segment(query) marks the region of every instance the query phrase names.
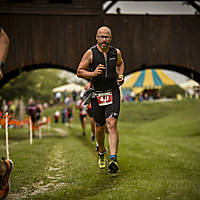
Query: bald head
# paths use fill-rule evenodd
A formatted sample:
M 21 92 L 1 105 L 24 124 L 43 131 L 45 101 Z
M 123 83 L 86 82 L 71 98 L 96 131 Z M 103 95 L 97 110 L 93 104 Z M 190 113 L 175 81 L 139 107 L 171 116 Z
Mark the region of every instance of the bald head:
M 108 51 L 109 47 L 111 43 L 112 38 L 111 29 L 105 26 L 100 27 L 97 31 L 96 38 L 97 42 L 97 46 L 102 50 L 104 51 Z
M 97 31 L 97 35 L 103 34 L 107 34 L 111 36 L 112 36 L 111 29 L 106 26 L 104 26 L 100 27 Z

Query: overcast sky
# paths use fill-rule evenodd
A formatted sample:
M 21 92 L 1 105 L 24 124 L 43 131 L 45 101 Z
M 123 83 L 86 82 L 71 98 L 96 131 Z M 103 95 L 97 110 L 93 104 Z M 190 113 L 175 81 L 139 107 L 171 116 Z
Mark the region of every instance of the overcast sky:
M 121 12 L 121 14 L 147 14 L 145 13 L 154 14 L 187 14 L 191 15 L 195 13 L 195 9 L 191 6 L 189 6 L 181 4 L 185 1 L 177 1 L 171 2 L 167 1 L 161 2 L 152 1 L 148 2 L 140 1 L 142 2 L 136 1 L 126 1 L 128 2 L 122 1 L 118 1 L 107 13 L 107 14 L 112 13 L 116 13 L 116 8 L 119 7 Z M 109 6 L 110 1 L 109 1 L 104 4 L 104 9 L 108 4 Z
M 116 14 L 116 8 L 120 8 L 121 15 L 122 14 L 146 14 L 146 13 L 154 15 L 159 14 L 173 15 L 174 14 L 188 15 L 192 15 L 195 13 L 195 9 L 191 6 L 184 5 L 181 3 L 184 3 L 179 1 L 173 2 L 166 1 L 164 2 L 154 2 L 156 1 L 148 2 L 141 2 L 135 1 L 137 2 L 132 1 L 122 2 L 118 1 L 107 13 L 108 14 Z M 185 81 L 189 78 L 184 75 L 168 70 L 163 70 L 168 76 L 178 84 L 185 82 Z M 108 4 L 111 2 L 106 2 L 104 5 L 104 10 Z

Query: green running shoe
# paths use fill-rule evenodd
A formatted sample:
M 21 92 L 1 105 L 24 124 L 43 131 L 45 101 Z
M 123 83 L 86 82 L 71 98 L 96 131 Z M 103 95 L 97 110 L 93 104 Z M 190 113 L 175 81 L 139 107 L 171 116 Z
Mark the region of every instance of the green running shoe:
M 99 153 L 99 156 L 98 165 L 100 169 L 104 169 L 106 166 L 106 152 L 105 152 L 102 154 Z
M 112 160 L 109 164 L 108 169 L 109 169 L 109 173 L 117 173 L 117 172 L 119 169 L 118 165 L 116 161 Z

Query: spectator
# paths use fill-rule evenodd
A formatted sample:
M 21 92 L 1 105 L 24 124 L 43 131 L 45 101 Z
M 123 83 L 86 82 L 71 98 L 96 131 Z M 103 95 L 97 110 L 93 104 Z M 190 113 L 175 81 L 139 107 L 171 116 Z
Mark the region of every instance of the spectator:
M 71 104 L 68 104 L 67 108 L 67 112 L 66 112 L 69 126 L 71 128 L 72 127 L 73 115 L 73 108 Z
M 66 123 L 67 121 L 67 115 L 66 117 L 67 110 L 65 106 L 62 110 L 62 123 Z
M 41 103 L 40 102 L 39 100 L 38 103 L 36 105 L 36 111 L 35 109 L 36 114 L 36 118 L 37 124 L 38 122 L 41 118 L 42 113 L 43 109 L 43 107 Z
M 31 117 L 32 125 L 33 137 L 35 137 L 35 134 L 34 127 L 36 124 L 36 107 L 35 100 L 32 98 L 30 98 L 28 104 L 26 108 L 26 113 Z
M 75 90 L 72 92 L 72 96 L 73 102 L 76 102 L 77 92 Z
M 55 95 L 56 103 L 60 103 L 61 98 L 62 96 L 61 92 L 57 92 Z
M 61 112 L 57 110 L 56 112 L 55 110 L 54 117 L 54 122 L 57 123 L 59 122 L 60 113 Z

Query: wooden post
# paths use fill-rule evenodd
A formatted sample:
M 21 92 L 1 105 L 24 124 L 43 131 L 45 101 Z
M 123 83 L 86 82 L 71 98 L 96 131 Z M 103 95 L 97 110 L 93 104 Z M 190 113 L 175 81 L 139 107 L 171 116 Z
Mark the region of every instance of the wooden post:
M 32 122 L 31 117 L 29 117 L 29 121 L 30 131 L 30 143 L 32 146 Z
M 6 113 L 6 122 L 5 127 L 6 125 L 5 129 L 6 127 L 6 149 L 7 159 L 9 159 L 9 152 L 8 139 L 8 113 Z

